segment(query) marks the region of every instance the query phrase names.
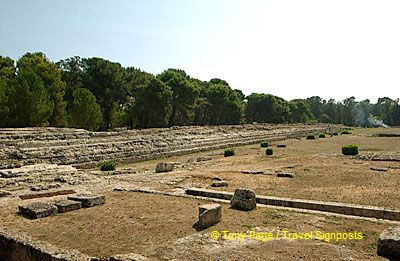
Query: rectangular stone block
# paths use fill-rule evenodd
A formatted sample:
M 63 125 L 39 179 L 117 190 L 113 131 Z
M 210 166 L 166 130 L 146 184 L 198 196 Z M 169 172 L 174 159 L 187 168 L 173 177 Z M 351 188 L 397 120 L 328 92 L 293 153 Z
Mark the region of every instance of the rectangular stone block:
M 62 200 L 60 201 L 56 201 L 54 205 L 57 207 L 59 213 L 64 213 L 70 211 L 76 210 L 81 208 L 82 207 L 82 203 L 78 201 L 68 200 Z
M 156 169 L 156 173 L 167 172 L 169 172 L 173 170 L 174 168 L 174 163 L 170 162 L 159 162 L 158 164 L 157 162 Z
M 50 203 L 40 202 L 35 202 L 28 205 L 23 206 L 19 206 L 19 212 L 24 216 L 33 219 L 41 218 L 49 216 L 57 213 L 57 207 L 54 205 Z
M 219 204 L 204 204 L 206 205 L 201 205 L 199 208 L 199 220 L 197 224 L 198 228 L 206 228 L 211 226 L 220 222 L 222 214 L 221 205 Z
M 385 230 L 380 234 L 377 245 L 377 255 L 388 258 L 390 260 L 400 260 L 400 227 L 389 227 L 389 228 Z
M 79 194 L 77 195 L 68 197 L 68 200 L 77 201 L 81 202 L 82 203 L 82 207 L 86 208 L 95 206 L 96 205 L 104 204 L 105 202 L 105 197 L 104 195 L 86 194 Z

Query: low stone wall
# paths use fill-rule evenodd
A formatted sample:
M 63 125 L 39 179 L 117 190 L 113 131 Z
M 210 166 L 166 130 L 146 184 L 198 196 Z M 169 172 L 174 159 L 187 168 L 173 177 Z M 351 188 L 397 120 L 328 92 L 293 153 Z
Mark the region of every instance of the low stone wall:
M 208 150 L 251 144 L 265 140 L 270 141 L 301 137 L 320 132 L 330 131 L 332 125 L 313 125 L 291 124 L 283 125 L 253 124 L 247 125 L 188 127 L 176 127 L 160 129 L 130 130 L 115 132 L 92 132 L 81 130 L 54 128 L 0 129 L 0 169 L 13 168 L 31 164 L 46 163 L 52 163 L 62 165 L 74 165 L 80 167 L 93 167 L 99 162 L 109 160 L 117 162 L 132 162 L 152 159 L 165 156 L 173 156 Z
M 78 251 L 74 250 L 64 250 L 53 246 L 49 244 L 44 242 L 34 241 L 28 237 L 7 228 L 0 228 L 0 260 L 15 261 L 81 261 L 92 260 L 89 256 L 83 254 Z
M 400 210 L 394 209 L 389 209 L 380 207 L 359 205 L 342 203 L 307 200 L 264 196 L 256 196 L 256 202 L 260 204 L 277 206 L 295 208 L 319 211 L 356 216 L 400 221 Z M 186 194 L 196 196 L 215 198 L 219 199 L 230 200 L 234 193 L 229 192 L 201 189 L 192 188 L 186 190 Z

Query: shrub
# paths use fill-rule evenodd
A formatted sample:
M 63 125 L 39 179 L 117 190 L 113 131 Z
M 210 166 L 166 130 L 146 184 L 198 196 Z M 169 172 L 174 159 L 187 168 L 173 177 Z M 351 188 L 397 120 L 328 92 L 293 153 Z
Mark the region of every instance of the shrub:
M 337 132 L 333 132 L 332 135 L 333 136 L 337 136 L 339 134 Z
M 359 146 L 355 145 L 350 144 L 350 145 L 343 146 L 342 149 L 342 153 L 345 155 L 357 155 L 358 153 L 358 147 Z
M 234 156 L 235 155 L 234 150 L 235 149 L 225 149 L 224 153 L 224 157 Z
M 269 145 L 270 144 L 266 141 L 262 141 L 264 142 L 261 142 L 260 146 L 263 147 L 268 147 Z
M 100 170 L 103 171 L 111 171 L 116 169 L 116 164 L 112 162 L 106 161 L 108 162 L 102 162 L 100 165 Z
M 273 155 L 273 151 L 272 148 L 267 148 L 266 151 L 266 155 Z
M 351 134 L 351 132 L 347 130 L 345 130 L 341 132 L 342 136 L 344 134 Z
M 325 138 L 327 136 L 323 133 L 320 133 L 318 137 L 321 138 Z
M 314 140 L 317 138 L 313 135 L 309 135 L 305 138 L 308 140 Z

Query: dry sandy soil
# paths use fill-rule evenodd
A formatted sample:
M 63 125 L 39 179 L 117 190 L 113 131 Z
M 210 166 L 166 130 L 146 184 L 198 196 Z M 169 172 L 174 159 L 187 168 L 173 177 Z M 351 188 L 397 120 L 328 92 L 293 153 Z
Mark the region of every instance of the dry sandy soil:
M 372 134 L 379 132 L 387 132 L 400 133 L 400 129 L 393 128 L 389 129 L 357 129 L 350 135 L 342 135 L 313 140 L 287 140 L 273 144 L 274 156 L 265 156 L 265 149 L 257 145 L 252 145 L 235 148 L 235 157 L 224 158 L 222 151 L 214 153 L 205 153 L 172 158 L 167 160 L 183 163 L 181 169 L 170 174 L 163 174 L 159 176 L 177 176 L 175 188 L 193 186 L 209 188 L 213 181 L 212 178 L 218 177 L 227 180 L 230 186 L 217 189 L 231 191 L 238 187 L 248 187 L 254 189 L 256 194 L 272 196 L 340 202 L 396 208 L 400 208 L 400 189 L 400 162 L 388 161 L 374 161 L 362 160 L 356 157 L 342 155 L 341 146 L 349 144 L 358 144 L 360 155 L 379 154 L 395 154 L 400 158 L 400 137 L 371 137 Z M 153 170 L 157 161 L 149 161 L 134 164 L 129 166 L 143 170 Z M 275 172 L 289 172 L 295 174 L 295 178 L 277 178 Z M 244 170 L 263 171 L 265 175 L 244 174 L 240 172 Z M 212 160 L 196 163 L 188 163 L 202 156 L 210 157 Z M 163 182 L 158 179 L 158 189 L 170 189 L 170 187 L 161 186 Z M 371 168 L 389 168 L 386 172 L 371 170 Z M 286 144 L 287 148 L 277 148 L 275 144 Z M 151 183 L 147 179 L 145 183 Z
M 269 207 L 258 207 L 255 211 L 243 212 L 230 209 L 228 204 L 222 202 L 223 220 L 215 226 L 198 232 L 191 226 L 196 222 L 199 205 L 210 201 L 197 199 L 130 192 L 113 192 L 114 187 L 137 188 L 148 188 L 163 191 L 180 191 L 188 187 L 200 187 L 209 188 L 215 177 L 227 180 L 229 185 L 218 190 L 234 191 L 238 187 L 254 188 L 256 194 L 328 201 L 332 201 L 399 208 L 400 162 L 386 162 L 370 161 L 341 155 L 341 146 L 352 143 L 359 145 L 361 156 L 371 153 L 386 154 L 400 154 L 399 138 L 383 138 L 371 137 L 372 133 L 385 131 L 400 133 L 400 128 L 387 130 L 377 129 L 355 129 L 352 135 L 342 135 L 314 140 L 287 140 L 273 144 L 274 156 L 266 157 L 264 148 L 254 145 L 235 148 L 236 156 L 224 158 L 221 150 L 119 166 L 120 170 L 135 168 L 136 174 L 103 173 L 95 170 L 86 170 L 86 181 L 62 186 L 79 191 L 88 191 L 106 194 L 106 204 L 92 208 L 79 210 L 36 220 L 30 220 L 16 214 L 17 206 L 34 200 L 20 201 L 17 197 L 0 198 L 0 226 L 15 228 L 35 239 L 45 241 L 62 248 L 72 248 L 93 256 L 99 257 L 125 253 L 137 253 L 153 259 L 174 260 L 384 260 L 376 255 L 376 243 L 379 233 L 392 224 L 381 220 L 353 219 L 337 215 L 303 213 Z M 358 231 L 364 235 L 362 240 L 325 241 L 321 240 L 289 240 L 281 237 L 265 242 L 249 239 L 242 242 L 236 240 L 210 239 L 210 232 L 215 231 L 248 232 L 252 230 L 275 233 L 284 229 L 294 232 L 324 231 L 337 233 Z M 159 161 L 177 161 L 177 169 L 168 173 L 154 173 L 155 164 Z M 279 178 L 274 175 L 278 171 L 294 173 L 295 178 Z M 262 170 L 264 174 L 242 174 L 241 170 Z M 370 167 L 382 167 L 389 168 L 387 172 L 373 171 Z M 287 148 L 277 148 L 275 144 L 286 144 Z M 50 201 L 55 198 L 35 200 Z
M 132 252 L 156 259 L 201 260 L 362 260 L 383 260 L 376 256 L 376 240 L 380 232 L 389 225 L 382 222 L 375 222 L 351 219 L 336 216 L 308 214 L 265 207 L 259 207 L 249 213 L 230 209 L 228 204 L 223 204 L 223 220 L 215 226 L 202 231 L 197 231 L 191 226 L 196 222 L 198 206 L 209 201 L 186 198 L 129 192 L 105 192 L 107 200 L 105 205 L 66 213 L 36 220 L 29 220 L 15 214 L 16 204 L 9 204 L 1 213 L 3 226 L 14 227 L 36 239 L 48 242 L 63 248 L 76 249 L 84 253 L 97 257 Z M 276 233 L 278 229 L 299 232 L 321 231 L 337 233 L 342 232 L 362 232 L 363 240 L 326 241 L 322 240 L 290 240 L 283 238 L 283 233 L 279 238 L 265 242 L 249 239 L 243 241 L 231 240 L 214 240 L 210 238 L 210 233 L 215 230 L 219 231 L 226 230 L 233 232 L 250 233 L 251 230 Z

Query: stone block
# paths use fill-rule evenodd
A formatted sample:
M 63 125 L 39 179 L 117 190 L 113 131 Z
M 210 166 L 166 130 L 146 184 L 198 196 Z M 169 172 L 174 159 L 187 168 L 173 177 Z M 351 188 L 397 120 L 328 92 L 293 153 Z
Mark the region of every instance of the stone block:
M 82 203 L 78 201 L 68 200 L 59 200 L 61 201 L 56 201 L 54 205 L 57 207 L 59 213 L 64 213 L 70 211 L 79 209 L 82 207 Z
M 389 228 L 383 231 L 380 235 L 378 240 L 377 249 L 377 254 L 380 256 L 388 258 L 390 260 L 400 260 L 400 227 L 389 227 Z
M 40 202 L 35 202 L 28 205 L 23 206 L 19 206 L 19 212 L 24 216 L 33 219 L 41 218 L 49 216 L 57 213 L 57 207 L 54 205 L 50 203 Z
M 221 187 L 228 186 L 228 182 L 224 181 L 215 181 L 210 185 L 213 187 Z
M 232 198 L 231 199 L 231 206 L 233 209 L 244 210 L 251 210 L 256 208 L 256 197 L 254 191 L 249 189 L 239 188 L 237 189 L 236 189 L 234 194 Z
M 105 197 L 104 195 L 86 194 L 79 194 L 77 195 L 68 197 L 68 200 L 77 201 L 82 203 L 82 207 L 86 208 L 95 206 L 96 205 L 104 204 L 105 202 Z
M 294 174 L 293 173 L 279 172 L 281 173 L 277 173 L 277 177 L 292 178 L 294 178 Z
M 168 172 L 172 171 L 174 167 L 174 163 L 168 162 L 159 162 L 158 164 L 157 162 L 156 169 L 156 173 L 167 172 Z
M 10 196 L 13 194 L 7 191 L 4 191 L 0 190 L 0 198 L 3 197 Z
M 199 208 L 199 220 L 197 224 L 198 228 L 206 228 L 211 226 L 220 222 L 222 214 L 221 205 L 219 204 L 204 204 L 206 205 L 201 205 Z

